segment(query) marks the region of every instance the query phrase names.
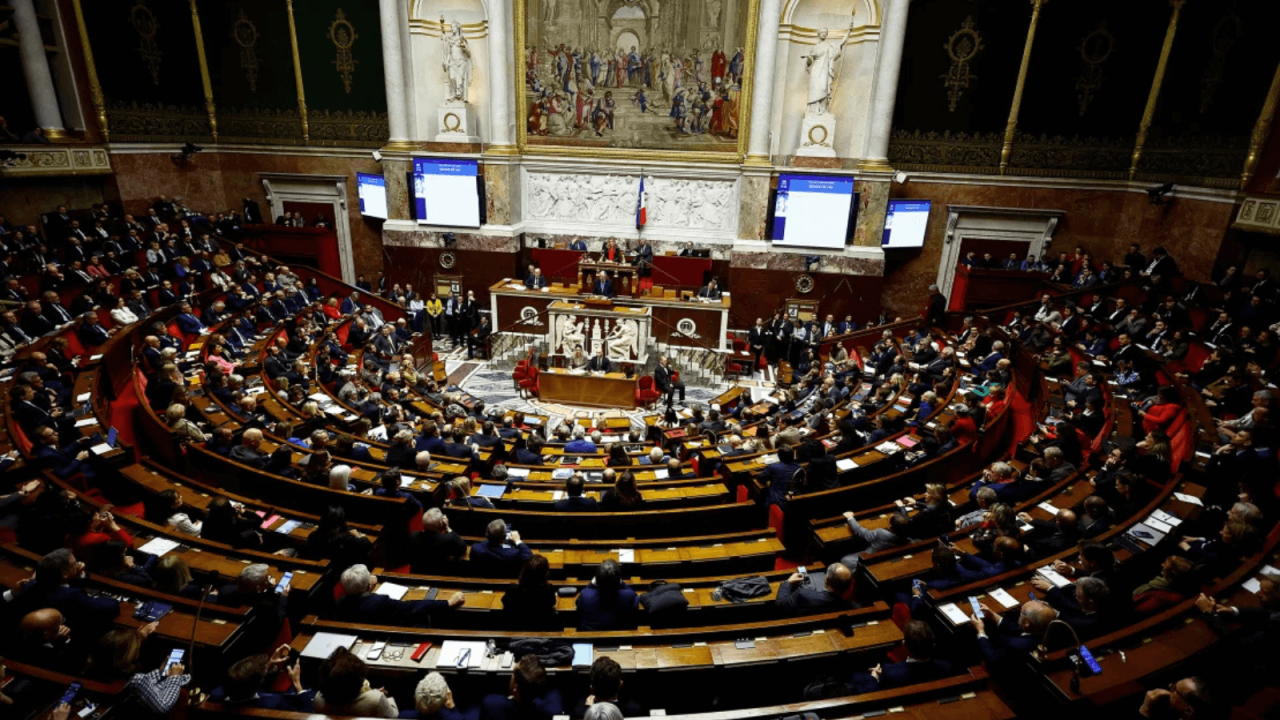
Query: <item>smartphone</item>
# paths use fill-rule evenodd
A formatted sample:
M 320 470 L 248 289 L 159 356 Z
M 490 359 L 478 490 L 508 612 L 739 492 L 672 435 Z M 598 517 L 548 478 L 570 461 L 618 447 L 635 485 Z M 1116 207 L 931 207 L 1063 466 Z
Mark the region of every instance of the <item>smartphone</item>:
M 1037 600 L 1036 594 L 1034 592 L 1030 592 L 1028 593 L 1029 601 L 1033 601 Z
M 289 586 L 294 573 L 292 571 L 287 571 L 276 586 L 275 593 L 282 594 Z
M 501 669 L 509 669 L 513 666 L 514 660 L 514 656 L 512 652 L 507 652 L 502 655 L 500 666 Z
M 969 596 L 969 600 L 973 613 L 976 617 L 983 618 L 983 612 L 980 604 L 978 600 L 975 596 Z
M 173 665 L 182 663 L 185 655 L 185 650 L 179 648 L 172 650 L 165 663 L 162 673 L 162 675 L 167 675 L 168 671 Z
M 374 644 L 367 654 L 366 659 L 372 661 L 378 660 L 381 656 L 387 644 L 385 641 L 379 641 L 374 643 Z
M 923 591 L 922 585 L 921 581 L 917 578 L 912 580 L 912 585 L 915 590 Z
M 67 688 L 58 704 L 71 704 L 76 698 L 82 688 L 82 683 L 78 682 L 73 682 Z
M 1081 645 L 1079 648 L 1079 655 L 1093 675 L 1097 675 L 1102 673 L 1102 669 L 1100 665 L 1092 655 L 1087 646 Z

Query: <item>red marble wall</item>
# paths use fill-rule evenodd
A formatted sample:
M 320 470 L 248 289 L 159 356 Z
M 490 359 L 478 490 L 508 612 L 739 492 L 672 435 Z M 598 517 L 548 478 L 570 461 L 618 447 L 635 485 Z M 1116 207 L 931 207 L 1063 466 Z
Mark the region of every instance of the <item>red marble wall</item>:
M 923 249 L 887 251 L 883 301 L 893 314 L 918 314 L 924 304 L 928 285 L 936 280 L 948 218 L 947 205 L 956 205 L 1056 209 L 1066 212 L 1054 234 L 1052 253 L 1071 252 L 1079 245 L 1100 260 L 1114 260 L 1123 256 L 1130 243 L 1138 242 L 1146 253 L 1159 244 L 1167 247 L 1186 276 L 1198 280 L 1208 280 L 1236 207 L 1229 203 L 1176 198 L 1161 206 L 1150 206 L 1146 193 L 1115 189 L 1075 190 L 1071 189 L 948 184 L 911 181 L 904 185 L 893 185 L 893 198 L 932 199 L 933 207 Z
M 162 193 L 170 197 L 181 197 L 189 207 L 215 212 L 241 208 L 241 199 L 248 197 L 259 202 L 264 213 L 269 211 L 259 173 L 285 173 L 347 176 L 348 212 L 356 273 L 373 277 L 384 267 L 381 237 L 381 221 L 360 217 L 355 172 L 381 173 L 381 166 L 370 157 L 353 158 L 280 154 L 209 152 L 197 154 L 187 163 L 174 163 L 167 153 L 111 154 L 111 160 L 115 173 L 115 184 L 119 198 L 128 212 L 143 212 L 156 196 Z

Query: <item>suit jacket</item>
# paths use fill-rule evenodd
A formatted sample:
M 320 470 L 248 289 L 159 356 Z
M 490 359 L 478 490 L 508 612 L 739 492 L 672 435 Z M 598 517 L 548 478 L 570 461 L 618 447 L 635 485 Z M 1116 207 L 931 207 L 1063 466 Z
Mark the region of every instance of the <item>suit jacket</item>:
M 1040 638 L 1024 635 L 1018 623 L 1018 613 L 1008 611 L 1002 615 L 1001 622 L 994 628 L 989 628 L 987 637 L 977 637 L 978 647 L 984 659 L 989 665 L 1013 668 L 1020 664 L 1038 645 Z
M 656 386 L 660 392 L 669 392 L 672 386 L 672 378 L 670 368 L 660 365 L 655 370 L 653 375 Z
M 337 601 L 336 606 L 337 619 L 342 622 L 421 627 L 430 625 L 433 613 L 449 610 L 449 603 L 444 600 L 426 600 L 410 601 L 396 600 L 388 596 L 369 593 L 359 596 L 345 596 Z
M 530 289 L 539 289 L 549 287 L 547 276 L 536 276 L 532 275 L 527 276 L 524 285 Z
M 613 285 L 612 281 L 602 281 L 598 280 L 593 283 L 592 290 L 593 294 L 611 297 L 614 295 Z
M 713 289 L 708 286 L 703 286 L 698 293 L 698 297 L 710 299 L 720 299 L 722 295 L 722 291 L 718 288 Z
M 579 595 L 576 601 L 576 606 L 579 612 L 579 628 L 585 630 L 607 630 L 626 629 L 635 626 L 639 604 L 637 594 L 623 582 L 619 588 L 615 598 L 608 598 L 593 584 L 586 586 Z
M 560 512 L 588 512 L 598 510 L 598 501 L 593 497 L 579 496 L 581 497 L 566 497 L 555 502 L 553 506 L 554 510 Z
M 480 567 L 493 571 L 500 571 L 506 574 L 515 574 L 527 559 L 532 556 L 532 551 L 527 544 L 521 543 L 513 547 L 505 545 L 492 546 L 488 540 L 484 540 L 475 544 L 471 548 L 470 559 Z
M 93 325 L 83 324 L 77 330 L 77 336 L 85 347 L 96 347 L 101 345 L 107 341 L 110 337 L 108 331 L 101 325 Z
M 593 356 L 588 363 L 588 369 L 597 372 L 609 372 L 612 368 L 610 361 L 607 357 Z
M 796 586 L 784 581 L 779 587 L 775 600 L 775 604 L 781 612 L 792 614 L 812 614 L 841 611 L 855 606 L 851 603 L 837 596 L 824 588 L 809 588 L 801 586 Z

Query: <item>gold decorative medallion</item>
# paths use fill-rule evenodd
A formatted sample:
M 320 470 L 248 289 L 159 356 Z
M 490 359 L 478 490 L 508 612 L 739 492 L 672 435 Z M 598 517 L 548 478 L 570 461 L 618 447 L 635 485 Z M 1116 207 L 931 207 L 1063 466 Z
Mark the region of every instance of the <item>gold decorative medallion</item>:
M 256 92 L 256 83 L 260 67 L 260 63 L 256 54 L 256 47 L 259 37 L 258 31 L 253 22 L 249 20 L 245 10 L 241 9 L 232 28 L 233 38 L 240 47 L 240 66 L 247 79 L 251 92 Z
M 461 131 L 461 118 L 455 113 L 449 112 L 444 115 L 443 121 L 445 133 L 446 132 L 452 133 Z
M 1103 79 L 1102 66 L 1112 53 L 1115 45 L 1115 38 L 1108 29 L 1105 20 L 1098 27 L 1083 38 L 1080 48 L 1081 56 L 1084 66 L 1075 84 L 1080 115 L 1084 116 L 1096 93 L 1100 89 Z
M 347 20 L 345 11 L 339 8 L 336 14 L 336 19 L 330 26 L 327 36 L 333 43 L 336 49 L 336 57 L 334 64 L 342 79 L 346 93 L 351 93 L 354 72 L 359 61 L 354 59 L 351 49 L 358 36 L 352 24 Z
M 827 128 L 823 125 L 815 125 L 810 128 L 808 135 L 809 143 L 813 145 L 826 145 L 829 134 Z
M 952 35 L 944 46 L 951 60 L 951 65 L 947 73 L 943 75 L 944 85 L 948 90 L 949 111 L 954 113 L 964 92 L 977 76 L 971 73 L 970 64 L 984 47 L 981 36 L 974 28 L 973 16 L 968 16 L 963 23 L 961 28 Z
M 158 23 L 153 13 L 147 6 L 145 0 L 136 0 L 130 11 L 130 21 L 138 35 L 141 42 L 138 51 L 143 60 L 147 64 L 151 74 L 153 84 L 160 85 L 160 64 L 163 54 L 156 42 Z

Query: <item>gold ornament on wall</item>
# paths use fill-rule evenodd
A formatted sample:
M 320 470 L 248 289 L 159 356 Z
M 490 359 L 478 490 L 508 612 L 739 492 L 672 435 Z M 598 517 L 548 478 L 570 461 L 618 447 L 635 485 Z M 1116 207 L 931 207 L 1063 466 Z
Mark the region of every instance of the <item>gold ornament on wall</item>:
M 246 77 L 251 91 L 256 93 L 256 83 L 260 67 L 260 63 L 256 53 L 256 47 L 259 37 L 258 31 L 253 22 L 249 19 L 245 10 L 241 9 L 232 27 L 232 34 L 235 41 L 240 47 L 240 66 Z
M 1212 55 L 1206 66 L 1201 82 L 1201 97 L 1199 112 L 1204 115 L 1212 104 L 1224 78 L 1224 71 L 1228 57 L 1239 39 L 1243 36 L 1242 20 L 1233 11 L 1224 16 L 1216 23 L 1211 36 Z
M 971 72 L 971 63 L 984 47 L 981 36 L 974 28 L 973 16 L 968 16 L 963 23 L 961 28 L 952 35 L 944 46 L 951 60 L 951 66 L 943 77 L 949 100 L 949 112 L 955 112 L 959 101 L 972 80 L 978 77 Z
M 130 11 L 130 21 L 141 41 L 138 50 L 139 54 L 150 70 L 153 84 L 160 85 L 160 64 L 163 54 L 156 42 L 156 38 L 158 30 L 158 22 L 144 0 L 136 0 Z
M 1085 115 L 1096 93 L 1101 87 L 1103 80 L 1103 65 L 1114 51 L 1115 39 L 1104 20 L 1097 28 L 1084 37 L 1079 48 L 1083 65 L 1082 72 L 1075 84 L 1080 116 Z
M 336 15 L 336 19 L 330 26 L 327 36 L 333 43 L 336 49 L 336 58 L 334 62 L 337 71 L 341 77 L 346 92 L 351 94 L 354 72 L 359 61 L 354 59 L 351 50 L 358 36 L 352 24 L 348 21 L 344 10 L 338 8 Z

